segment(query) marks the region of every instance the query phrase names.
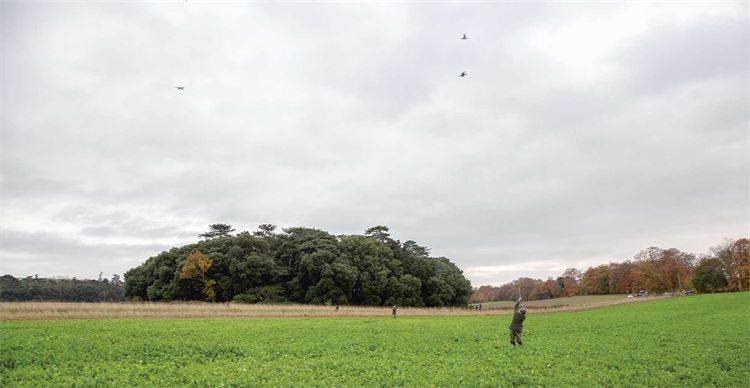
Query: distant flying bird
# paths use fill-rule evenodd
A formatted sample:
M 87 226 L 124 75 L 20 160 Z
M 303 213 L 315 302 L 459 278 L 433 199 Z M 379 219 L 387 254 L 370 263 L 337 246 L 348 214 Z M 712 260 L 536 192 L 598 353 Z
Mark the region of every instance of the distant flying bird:
M 467 35 L 465 34 L 462 35 L 464 36 L 460 39 L 464 40 L 468 39 Z
M 462 72 L 460 75 L 460 77 L 464 77 L 468 74 L 466 72 Z
M 184 90 L 184 86 L 176 86 L 175 88 L 178 90 Z

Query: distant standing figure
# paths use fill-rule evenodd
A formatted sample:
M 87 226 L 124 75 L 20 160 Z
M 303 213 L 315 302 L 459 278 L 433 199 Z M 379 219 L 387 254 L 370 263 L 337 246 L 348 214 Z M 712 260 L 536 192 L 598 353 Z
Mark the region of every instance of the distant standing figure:
M 397 312 L 397 307 L 394 305 L 392 308 L 392 314 L 393 318 L 396 318 Z
M 522 345 L 522 336 L 523 322 L 526 317 L 526 311 L 525 307 L 521 303 L 521 299 L 520 295 L 517 301 L 514 306 L 514 315 L 511 323 L 509 327 L 510 342 L 514 347 L 518 342 L 518 345 Z
M 338 312 L 340 307 L 338 304 L 335 306 L 335 311 Z

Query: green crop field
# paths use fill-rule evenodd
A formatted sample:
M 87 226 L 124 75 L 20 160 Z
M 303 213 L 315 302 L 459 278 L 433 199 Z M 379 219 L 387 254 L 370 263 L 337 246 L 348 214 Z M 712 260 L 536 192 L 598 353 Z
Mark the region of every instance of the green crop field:
M 750 382 L 750 293 L 740 293 L 664 299 L 585 311 L 530 315 L 526 320 L 524 348 L 511 348 L 506 335 L 510 316 L 451 316 L 380 318 L 278 318 L 236 319 L 5 321 L 0 324 L 0 386 L 83 386 L 98 385 L 138 386 L 305 385 L 344 386 L 401 385 L 482 386 L 513 385 L 584 386 L 696 386 L 747 387 Z

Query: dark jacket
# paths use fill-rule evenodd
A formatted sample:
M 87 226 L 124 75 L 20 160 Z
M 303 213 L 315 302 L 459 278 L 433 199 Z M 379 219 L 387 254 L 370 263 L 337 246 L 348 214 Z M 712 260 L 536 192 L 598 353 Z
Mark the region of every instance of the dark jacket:
M 522 332 L 523 326 L 523 322 L 526 318 L 525 314 L 520 312 L 519 309 L 520 301 L 517 301 L 514 307 L 514 315 L 511 323 L 508 329 L 518 332 Z

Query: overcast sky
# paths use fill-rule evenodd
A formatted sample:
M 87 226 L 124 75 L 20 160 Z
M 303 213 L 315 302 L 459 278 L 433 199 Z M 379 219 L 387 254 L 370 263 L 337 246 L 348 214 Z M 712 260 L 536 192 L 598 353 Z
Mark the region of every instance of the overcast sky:
M 702 253 L 726 239 L 750 235 L 749 152 L 748 2 L 591 3 L 326 2 L 25 2 L 0 1 L 2 37 L 2 137 L 0 274 L 92 277 L 122 273 L 163 250 L 195 241 L 210 223 L 230 223 L 238 230 L 254 230 L 259 223 L 320 228 L 335 234 L 360 234 L 371 225 L 389 225 L 394 239 L 413 240 L 456 262 L 475 285 L 502 283 L 521 276 L 557 276 L 565 269 L 628 259 L 649 245 Z

